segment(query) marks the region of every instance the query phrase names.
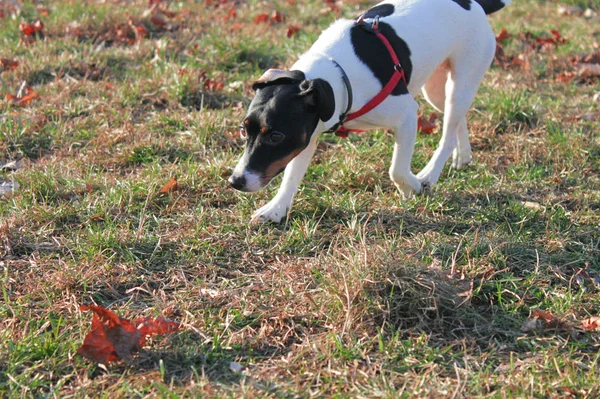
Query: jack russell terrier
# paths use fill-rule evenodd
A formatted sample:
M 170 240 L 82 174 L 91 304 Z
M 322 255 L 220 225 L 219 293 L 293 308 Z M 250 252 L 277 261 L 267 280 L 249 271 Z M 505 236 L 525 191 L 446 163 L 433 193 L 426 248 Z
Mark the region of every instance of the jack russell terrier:
M 509 4 L 511 0 L 397 0 L 383 2 L 372 8 L 355 20 L 338 20 L 322 33 L 314 45 L 287 71 L 271 69 L 252 85 L 256 94 L 241 125 L 242 134 L 247 140 L 244 153 L 228 180 L 235 189 L 252 193 L 263 188 L 276 176 L 285 170 L 281 186 L 273 199 L 254 213 L 253 220 L 280 222 L 286 215 L 317 146 L 317 136 L 323 132 L 333 132 L 344 137 L 348 131 L 369 130 L 382 127 L 394 129 L 395 145 L 389 174 L 398 189 L 406 196 L 431 188 L 438 180 L 446 162 L 452 154 L 452 166 L 459 170 L 471 161 L 466 114 L 471 106 L 481 81 L 493 59 L 496 47 L 495 36 L 485 16 Z M 418 125 L 418 105 L 414 98 L 420 89 L 433 108 L 445 113 L 441 140 L 431 159 L 422 171 L 415 176 L 410 169 Z

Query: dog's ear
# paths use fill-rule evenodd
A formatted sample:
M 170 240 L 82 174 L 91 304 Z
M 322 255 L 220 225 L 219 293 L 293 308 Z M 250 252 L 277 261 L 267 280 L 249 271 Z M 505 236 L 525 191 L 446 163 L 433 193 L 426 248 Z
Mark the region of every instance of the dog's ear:
M 269 69 L 256 81 L 253 83 L 252 88 L 255 91 L 263 88 L 270 85 L 277 84 L 284 84 L 295 83 L 303 81 L 305 77 L 304 73 L 298 70 L 288 71 L 276 69 Z
M 335 111 L 335 101 L 333 89 L 327 81 L 323 79 L 318 78 L 316 79 L 308 79 L 303 81 L 300 86 L 301 91 L 300 95 L 305 97 L 305 100 L 308 106 L 316 108 L 319 118 L 324 122 L 331 119 Z

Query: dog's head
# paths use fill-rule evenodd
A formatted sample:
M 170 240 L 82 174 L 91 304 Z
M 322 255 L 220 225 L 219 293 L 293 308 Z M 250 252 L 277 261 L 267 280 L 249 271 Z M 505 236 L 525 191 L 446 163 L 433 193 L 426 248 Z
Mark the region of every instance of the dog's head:
M 262 189 L 276 176 L 283 171 L 288 163 L 308 146 L 320 120 L 327 121 L 333 116 L 335 106 L 333 90 L 330 84 L 322 79 L 307 79 L 302 71 L 286 71 L 270 69 L 252 86 L 256 93 L 250 105 L 248 112 L 241 125 L 242 135 L 247 139 L 244 153 L 235 168 L 229 180 L 232 186 L 240 191 L 253 192 Z

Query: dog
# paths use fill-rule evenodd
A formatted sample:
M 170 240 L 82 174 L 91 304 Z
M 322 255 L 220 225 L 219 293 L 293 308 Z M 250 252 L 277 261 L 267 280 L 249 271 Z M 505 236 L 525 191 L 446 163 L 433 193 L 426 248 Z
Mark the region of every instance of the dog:
M 496 46 L 495 36 L 486 16 L 507 6 L 511 0 L 396 0 L 379 3 L 355 20 L 338 20 L 322 33 L 316 42 L 288 71 L 270 69 L 253 84 L 255 96 L 241 125 L 241 135 L 246 138 L 245 150 L 229 179 L 231 186 L 240 191 L 255 192 L 266 186 L 276 176 L 285 170 L 280 188 L 272 200 L 253 214 L 252 220 L 279 222 L 287 216 L 298 188 L 317 146 L 317 137 L 323 132 L 334 132 L 344 136 L 348 131 L 389 128 L 394 130 L 395 144 L 389 175 L 404 197 L 432 188 L 439 178 L 445 163 L 452 156 L 452 166 L 457 169 L 465 167 L 472 159 L 466 117 L 482 80 L 494 57 Z M 414 98 L 420 90 L 433 107 L 444 114 L 442 138 L 431 159 L 422 171 L 415 176 L 410 169 L 418 125 L 418 105 Z

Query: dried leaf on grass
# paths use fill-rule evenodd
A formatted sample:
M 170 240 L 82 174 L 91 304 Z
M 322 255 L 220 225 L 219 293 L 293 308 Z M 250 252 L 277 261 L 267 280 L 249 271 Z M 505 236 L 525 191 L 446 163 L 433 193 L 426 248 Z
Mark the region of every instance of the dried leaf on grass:
M 290 25 L 289 27 L 288 25 L 287 36 L 289 38 L 291 38 L 293 36 L 294 36 L 300 31 L 300 27 L 295 25 Z
M 177 179 L 176 177 L 172 177 L 159 191 L 159 194 L 166 195 L 178 190 L 178 186 Z
M 591 122 L 600 121 L 600 113 L 584 113 L 586 114 L 581 114 L 567 118 L 566 120 L 569 121 L 586 121 Z
M 418 122 L 418 131 L 423 133 L 430 134 L 431 134 L 437 131 L 437 124 L 434 122 L 438 119 L 438 115 L 435 113 L 431 113 L 428 118 L 422 117 L 424 116 L 419 117 Z
M 25 37 L 29 37 L 33 36 L 37 34 L 43 35 L 44 27 L 43 23 L 39 20 L 37 20 L 33 23 L 28 23 L 24 21 L 20 22 L 19 29 L 21 32 Z
M 0 58 L 0 66 L 5 70 L 12 70 L 16 69 L 19 65 L 19 61 L 11 59 L 4 58 Z
M 275 10 L 270 16 L 266 13 L 262 13 L 256 16 L 253 21 L 254 24 L 267 23 L 271 24 L 272 23 L 279 23 L 283 22 L 285 18 L 284 17 L 279 11 Z
M 178 323 L 161 318 L 153 319 L 148 317 L 135 319 L 133 323 L 100 306 L 90 305 L 92 306 L 81 306 L 82 311 L 92 310 L 93 314 L 91 331 L 86 335 L 83 345 L 77 350 L 78 354 L 98 363 L 107 364 L 118 359 L 130 360 L 134 352 L 138 351 L 144 346 L 147 336 L 155 334 L 168 334 L 176 331 L 181 327 Z
M 566 321 L 549 312 L 534 308 L 532 316 L 523 326 L 521 329 L 524 332 L 536 331 L 548 329 L 567 330 L 571 335 L 575 336 L 583 331 L 592 331 L 600 328 L 600 317 L 597 316 L 588 318 L 580 322 L 579 324 Z
M 24 88 L 24 93 L 16 93 L 18 95 L 6 94 L 5 99 L 13 105 L 16 106 L 25 106 L 29 104 L 34 100 L 41 97 L 29 86 L 27 84 Z
M 595 330 L 599 328 L 600 328 L 600 317 L 596 316 L 583 320 L 581 323 L 581 328 L 585 331 Z

